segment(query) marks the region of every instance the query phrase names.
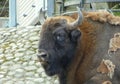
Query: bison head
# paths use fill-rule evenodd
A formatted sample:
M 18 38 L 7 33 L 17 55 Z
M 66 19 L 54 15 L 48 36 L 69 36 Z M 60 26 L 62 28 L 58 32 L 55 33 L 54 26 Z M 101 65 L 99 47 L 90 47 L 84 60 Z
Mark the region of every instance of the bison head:
M 70 63 L 73 58 L 74 54 L 76 50 L 77 43 L 80 36 L 81 35 L 80 30 L 77 29 L 78 27 L 82 22 L 83 17 L 81 12 L 80 11 L 79 9 L 79 15 L 76 21 L 72 22 L 73 23 L 68 23 L 68 21 L 65 16 L 58 17 L 54 17 L 46 20 L 42 27 L 40 34 L 40 37 L 38 51 L 38 57 L 42 65 L 45 70 L 46 74 L 50 76 L 57 74 L 61 74 L 66 70 Z M 68 19 L 72 19 L 73 18 L 67 17 Z

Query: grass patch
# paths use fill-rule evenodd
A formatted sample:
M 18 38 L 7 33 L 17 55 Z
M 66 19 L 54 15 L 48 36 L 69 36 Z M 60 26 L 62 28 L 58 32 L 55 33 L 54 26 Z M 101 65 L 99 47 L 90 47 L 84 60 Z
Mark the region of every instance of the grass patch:
M 120 16 L 120 12 L 114 12 L 115 17 L 116 16 Z

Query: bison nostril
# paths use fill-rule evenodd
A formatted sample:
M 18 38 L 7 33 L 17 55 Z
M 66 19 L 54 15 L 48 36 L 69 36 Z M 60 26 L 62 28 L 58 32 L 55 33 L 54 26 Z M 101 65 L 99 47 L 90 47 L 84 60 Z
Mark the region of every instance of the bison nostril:
M 46 52 L 42 50 L 43 51 L 39 51 L 37 56 L 40 58 L 45 59 L 49 56 L 48 55 L 47 52 Z
M 39 56 L 43 58 L 46 58 L 47 56 L 48 55 L 44 52 L 41 52 L 40 54 L 39 52 Z

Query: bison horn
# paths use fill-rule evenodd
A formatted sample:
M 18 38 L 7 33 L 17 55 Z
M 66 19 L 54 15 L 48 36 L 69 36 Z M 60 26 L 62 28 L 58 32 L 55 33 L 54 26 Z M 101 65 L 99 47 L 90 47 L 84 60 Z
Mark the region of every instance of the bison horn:
M 83 20 L 83 15 L 79 7 L 77 7 L 78 15 L 78 16 L 77 20 L 71 23 L 70 24 L 70 25 L 72 29 L 76 28 L 80 25 L 82 24 Z
M 46 16 L 45 15 L 46 11 L 41 8 L 40 11 L 39 17 L 39 21 L 42 25 L 45 21 L 47 19 L 45 18 Z

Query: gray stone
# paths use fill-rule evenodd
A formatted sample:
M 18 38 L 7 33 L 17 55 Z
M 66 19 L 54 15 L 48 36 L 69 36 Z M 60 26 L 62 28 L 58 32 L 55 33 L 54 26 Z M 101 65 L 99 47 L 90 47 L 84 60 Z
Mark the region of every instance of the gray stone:
M 8 72 L 8 75 L 11 76 L 15 75 L 15 71 L 12 71 Z
M 38 45 L 32 45 L 32 48 L 37 49 L 38 47 Z
M 14 58 L 15 63 L 16 62 L 20 60 L 20 58 Z
M 24 33 L 20 36 L 25 37 L 28 35 L 27 31 L 26 33 Z
M 54 83 L 55 84 L 59 84 L 59 81 L 56 79 Z
M 14 63 L 10 69 L 11 71 L 15 71 L 17 69 L 21 69 L 22 67 L 22 65 L 21 65 L 17 63 L 18 64 Z
M 9 32 L 16 32 L 18 30 L 15 28 L 11 28 L 13 29 L 9 30 Z
M 4 77 L 4 75 L 0 74 L 0 79 Z
M 24 81 L 18 81 L 14 84 L 25 84 Z
M 16 47 L 23 48 L 24 44 L 20 42 L 16 44 L 18 46 Z
M 5 55 L 4 54 L 0 54 L 0 58 L 3 58 Z
M 25 77 L 24 76 L 24 72 L 23 74 L 17 73 L 14 75 L 14 77 L 19 78 Z
M 7 56 L 6 54 L 6 59 L 8 60 L 12 60 L 14 58 L 12 54 L 8 54 Z
M 31 57 L 32 60 L 36 60 L 37 61 L 38 60 L 37 55 L 38 54 L 33 54 L 35 55 Z M 40 62 L 39 63 L 40 65 Z
M 10 34 L 11 33 L 7 32 L 3 34 L 9 36 Z
M 24 60 L 29 61 L 31 58 L 32 57 L 26 54 L 27 55 L 23 56 Z
M 14 43 L 10 43 L 10 45 L 9 46 L 13 48 L 11 49 L 16 49 L 17 47 L 18 46 Z
M 1 65 L 5 66 L 9 67 L 15 63 L 12 61 L 7 61 L 5 62 Z M 3 66 L 1 66 L 1 67 L 2 67 Z
M 30 60 L 29 65 L 34 65 L 35 63 L 35 61 L 31 61 Z
M 32 50 L 28 50 L 30 51 L 26 51 L 26 55 L 30 55 L 36 53 Z
M 0 71 L 0 74 L 6 74 L 6 72 L 4 71 Z
M 41 76 L 43 77 L 47 77 L 47 76 L 44 71 L 43 73 L 42 71 Z
M 20 74 L 24 73 L 24 70 L 19 68 L 19 69 L 14 70 L 17 72 L 15 73 L 22 73 Z
M 25 52 L 27 50 L 25 48 L 21 48 L 16 50 L 18 52 Z
M 1 48 L 0 51 L 0 56 L 4 51 L 4 49 Z
M 29 71 L 36 70 L 38 68 L 35 66 L 28 66 L 24 68 L 26 69 L 25 70 Z
M 25 84 L 34 84 L 34 82 L 32 81 L 26 81 Z
M 3 59 L 0 59 L 0 64 L 1 64 L 5 61 Z
M 37 78 L 39 78 L 39 74 L 37 73 L 33 75 Z
M 34 41 L 33 40 L 32 45 L 38 45 L 38 41 Z
M 27 72 L 26 71 L 25 76 L 29 77 L 33 77 L 35 73 L 36 72 Z
M 44 69 L 43 68 L 39 68 L 38 70 L 37 68 L 37 73 L 42 73 L 43 72 L 44 74 Z
M 16 52 L 15 57 L 23 57 L 24 55 L 24 53 L 17 53 Z
M 43 83 L 44 81 L 44 79 L 42 78 L 35 78 L 34 81 L 36 82 Z
M 28 44 L 26 45 L 25 43 L 24 48 L 27 49 L 28 49 L 32 47 L 31 43 L 29 46 Z
M 21 65 L 24 67 L 28 66 L 28 62 L 25 62 Z
M 41 66 L 40 62 L 36 62 L 35 65 L 40 68 L 41 68 Z
M 31 37 L 28 39 L 31 41 L 35 41 L 39 40 L 39 37 L 35 36 Z

